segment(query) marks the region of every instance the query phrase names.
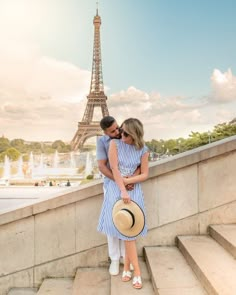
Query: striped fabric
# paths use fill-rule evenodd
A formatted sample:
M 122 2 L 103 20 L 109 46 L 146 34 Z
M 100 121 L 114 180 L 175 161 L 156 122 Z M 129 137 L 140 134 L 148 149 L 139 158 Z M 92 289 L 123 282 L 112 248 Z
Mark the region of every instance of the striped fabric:
M 117 231 L 113 223 L 112 218 L 112 210 L 115 203 L 120 197 L 120 189 L 114 181 L 109 179 L 104 186 L 104 199 L 101 211 L 97 229 L 101 232 L 107 235 L 111 236 L 116 237 L 123 240 L 133 240 L 137 237 L 129 238 L 124 236 Z M 137 150 L 134 145 L 130 145 L 125 143 L 121 140 L 114 139 L 116 143 L 118 152 L 119 169 L 123 177 L 132 175 L 138 166 L 140 165 L 142 156 L 149 150 L 146 146 L 140 150 Z M 132 200 L 139 204 L 145 215 L 144 199 L 142 189 L 140 183 L 134 184 L 134 189 L 128 192 Z M 143 230 L 140 234 L 142 236 L 146 235 L 147 231 L 147 227 L 145 222 L 145 226 Z

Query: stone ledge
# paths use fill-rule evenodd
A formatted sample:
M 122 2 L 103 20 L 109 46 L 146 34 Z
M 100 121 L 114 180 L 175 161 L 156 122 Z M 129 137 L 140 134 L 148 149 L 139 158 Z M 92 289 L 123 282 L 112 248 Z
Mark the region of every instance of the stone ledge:
M 205 145 L 189 151 L 187 151 L 157 162 L 150 163 L 150 167 L 149 178 L 156 177 L 160 175 L 192 165 L 224 154 L 232 152 L 236 150 L 236 136 L 232 136 L 225 139 Z
M 91 197 L 95 197 L 103 193 L 102 186 L 102 180 L 98 180 L 88 184 L 82 185 L 78 188 L 71 188 L 63 189 L 61 192 L 57 190 L 56 192 L 51 190 L 44 193 L 43 195 L 31 200 L 32 204 L 18 204 L 12 207 L 0 212 L 0 225 L 6 224 L 24 218 L 31 216 L 53 209 L 74 203 Z M 29 194 L 29 188 L 26 188 L 27 194 Z M 31 188 L 31 189 L 35 190 L 35 187 Z M 8 200 L 13 200 L 10 197 Z M 8 191 L 12 189 L 9 187 Z M 0 205 L 1 203 L 1 198 L 0 199 Z M 5 200 L 8 198 L 3 198 Z M 20 200 L 20 198 L 17 199 Z

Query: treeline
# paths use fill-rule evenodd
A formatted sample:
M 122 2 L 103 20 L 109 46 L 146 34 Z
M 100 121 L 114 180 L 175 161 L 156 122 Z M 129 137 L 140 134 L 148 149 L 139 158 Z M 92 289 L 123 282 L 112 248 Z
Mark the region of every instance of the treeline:
M 71 151 L 71 147 L 70 144 L 67 144 L 60 140 L 57 140 L 52 143 L 38 142 L 27 142 L 22 139 L 17 139 L 9 140 L 8 138 L 2 137 L 0 139 L 0 162 L 3 162 L 6 154 L 8 156 L 10 160 L 15 161 L 19 158 L 20 155 L 22 155 L 24 161 L 28 161 L 30 153 L 32 152 L 35 154 L 53 154 L 56 150 L 60 153 L 66 153 Z
M 212 131 L 204 132 L 203 133 L 197 132 L 192 132 L 187 139 L 183 138 L 165 140 L 159 139 L 161 140 L 152 139 L 151 141 L 147 141 L 146 144 L 149 147 L 150 151 L 159 155 L 174 155 L 178 153 L 193 149 L 206 144 L 217 141 L 230 136 L 236 135 L 236 118 L 228 123 L 224 123 L 216 125 Z M 4 162 L 5 155 L 7 155 L 11 161 L 17 161 L 20 155 L 24 156 L 23 157 L 23 161 L 28 161 L 30 153 L 37 154 L 52 154 L 56 151 L 60 153 L 66 153 L 71 152 L 71 145 L 65 143 L 61 140 L 57 140 L 51 143 L 45 142 L 28 142 L 21 139 L 16 139 L 10 140 L 4 137 L 0 137 L 0 162 Z M 87 146 L 86 149 L 89 150 L 94 149 L 94 146 Z
M 150 141 L 146 142 L 146 144 L 149 148 L 151 152 L 156 153 L 159 155 L 163 155 L 165 154 L 170 155 L 174 155 L 178 153 L 190 150 L 207 144 L 213 142 L 235 135 L 236 135 L 236 118 L 228 123 L 224 123 L 216 125 L 212 131 L 204 132 L 203 133 L 197 132 L 192 132 L 188 138 L 181 138 L 165 140 L 157 140 L 153 139 Z

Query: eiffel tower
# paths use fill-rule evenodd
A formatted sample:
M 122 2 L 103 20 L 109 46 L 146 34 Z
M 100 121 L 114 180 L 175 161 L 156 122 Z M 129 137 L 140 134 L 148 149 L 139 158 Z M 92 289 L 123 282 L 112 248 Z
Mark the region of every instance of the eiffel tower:
M 87 103 L 85 111 L 81 122 L 78 123 L 78 129 L 73 138 L 71 142 L 71 146 L 74 151 L 82 148 L 86 140 L 91 137 L 98 136 L 102 135 L 102 131 L 100 127 L 99 121 L 93 121 L 94 107 L 101 108 L 101 112 L 103 117 L 109 115 L 108 109 L 106 101 L 107 97 L 104 93 L 104 89 L 102 73 L 101 51 L 100 40 L 100 34 L 101 18 L 98 14 L 98 7 L 93 21 L 94 27 L 94 38 L 93 57 L 92 72 L 90 88 L 90 92 L 87 98 Z

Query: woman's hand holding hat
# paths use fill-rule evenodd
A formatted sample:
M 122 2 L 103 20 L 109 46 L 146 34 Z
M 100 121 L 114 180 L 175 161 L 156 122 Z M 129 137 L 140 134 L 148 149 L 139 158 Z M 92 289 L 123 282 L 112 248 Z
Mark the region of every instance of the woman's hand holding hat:
M 129 195 L 127 191 L 128 190 L 123 190 L 125 191 L 121 191 L 121 198 L 125 204 L 126 204 L 130 203 L 130 199 L 131 200 Z

